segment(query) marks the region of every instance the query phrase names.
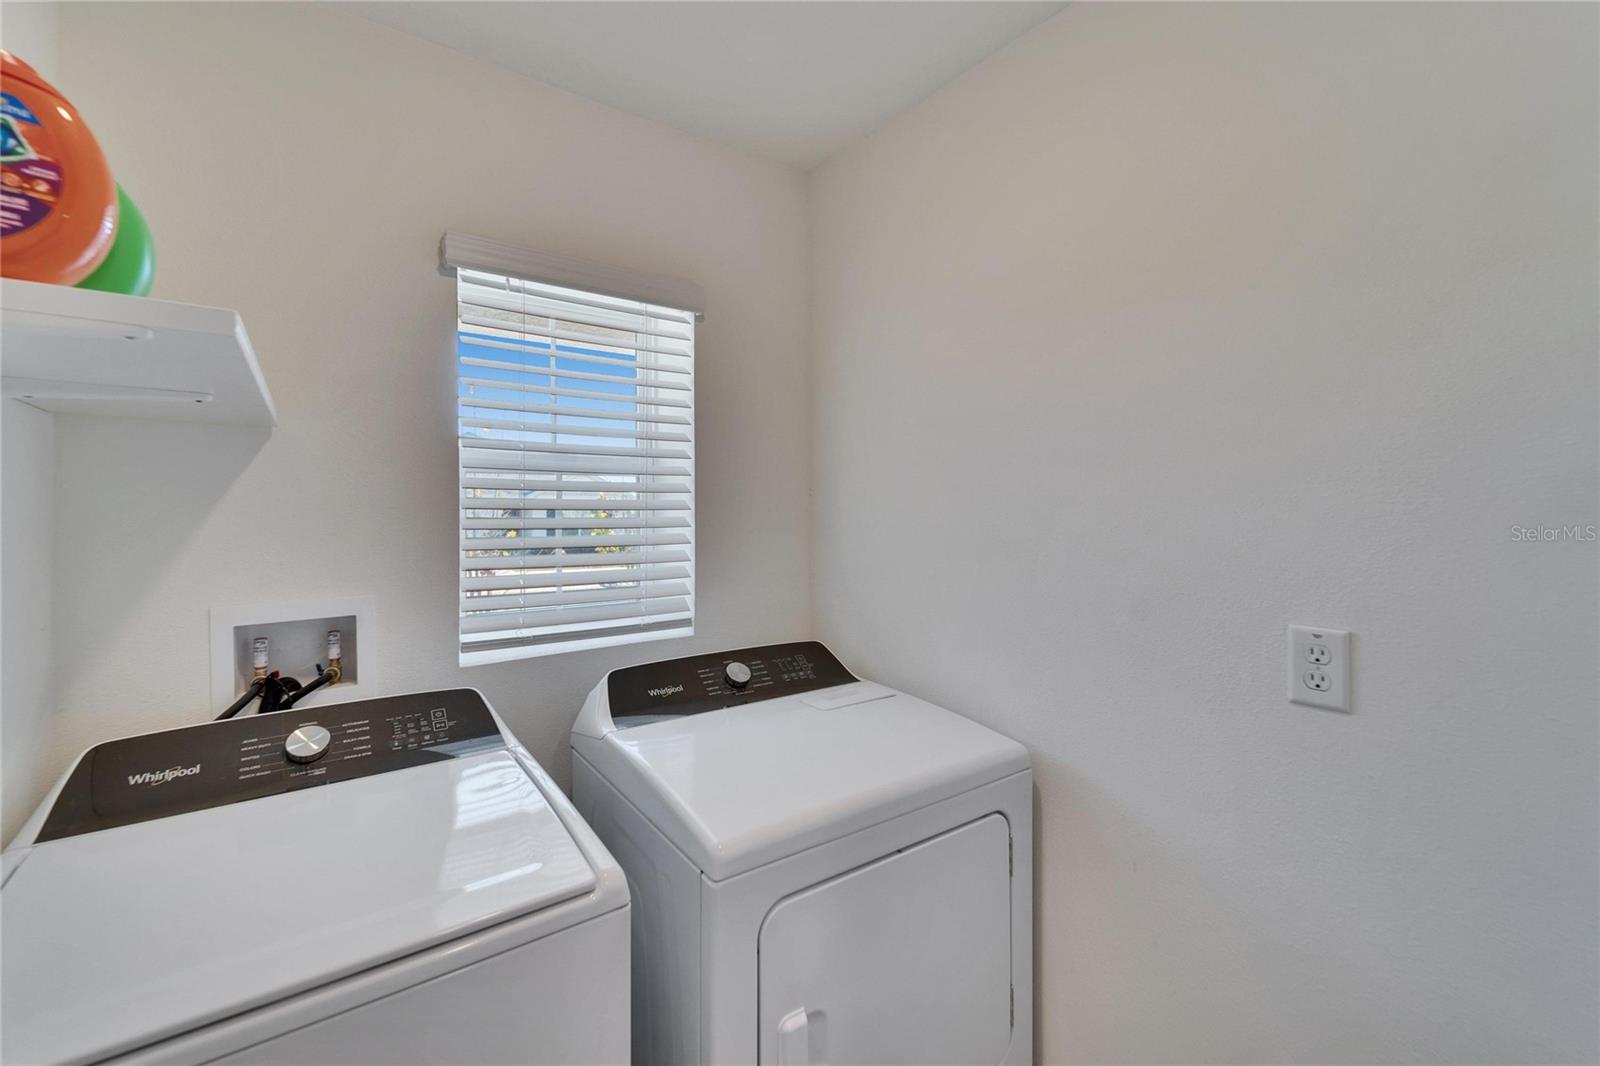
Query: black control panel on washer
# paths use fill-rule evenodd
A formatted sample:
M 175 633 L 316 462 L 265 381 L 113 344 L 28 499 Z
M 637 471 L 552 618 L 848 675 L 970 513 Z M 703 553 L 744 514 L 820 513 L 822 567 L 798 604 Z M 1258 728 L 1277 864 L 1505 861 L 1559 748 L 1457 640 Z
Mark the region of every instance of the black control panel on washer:
M 387 697 L 242 717 L 116 740 L 95 746 L 80 759 L 49 812 L 37 839 L 41 842 L 430 763 L 504 745 L 504 741 L 483 698 L 474 690 L 460 689 Z
M 824 645 L 814 641 L 765 646 L 657 662 L 616 670 L 609 675 L 608 696 L 612 718 L 640 715 L 689 715 L 787 695 L 849 683 L 856 680 Z

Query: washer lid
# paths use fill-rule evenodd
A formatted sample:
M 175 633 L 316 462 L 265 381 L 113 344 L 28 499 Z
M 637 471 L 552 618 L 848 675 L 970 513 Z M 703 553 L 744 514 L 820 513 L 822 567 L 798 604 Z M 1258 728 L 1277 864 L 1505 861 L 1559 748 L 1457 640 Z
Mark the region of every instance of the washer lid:
M 601 760 L 598 768 L 712 880 L 721 880 L 1028 768 L 1029 754 L 1020 744 L 957 714 L 868 681 L 855 683 L 612 731 L 598 742 L 575 736 L 579 751 Z
M 46 841 L 13 862 L 0 899 L 3 934 L 3 1060 L 9 1062 L 88 1062 L 133 1049 L 588 892 L 596 886 L 595 873 L 549 803 L 511 751 L 501 749 Z

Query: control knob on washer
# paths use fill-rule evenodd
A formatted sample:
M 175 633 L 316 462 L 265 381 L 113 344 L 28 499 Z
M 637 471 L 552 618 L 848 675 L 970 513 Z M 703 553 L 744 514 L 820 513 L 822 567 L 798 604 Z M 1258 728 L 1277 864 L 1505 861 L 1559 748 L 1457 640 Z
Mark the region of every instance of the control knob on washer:
M 284 741 L 284 753 L 291 762 L 305 764 L 314 762 L 326 754 L 331 741 L 331 734 L 326 728 L 314 724 L 297 727 Z
M 743 689 L 750 683 L 752 675 L 750 668 L 742 662 L 735 661 L 727 664 L 724 671 L 724 679 L 733 689 Z

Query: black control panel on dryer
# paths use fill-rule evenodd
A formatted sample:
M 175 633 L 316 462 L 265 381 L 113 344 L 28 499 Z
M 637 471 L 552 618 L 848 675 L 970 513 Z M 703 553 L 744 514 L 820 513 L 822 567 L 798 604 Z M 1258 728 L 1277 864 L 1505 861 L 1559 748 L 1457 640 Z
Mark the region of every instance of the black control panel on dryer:
M 850 683 L 857 680 L 824 645 L 815 641 L 772 645 L 675 659 L 616 670 L 609 675 L 608 696 L 612 718 L 642 715 L 687 715 L 726 708 L 740 704 Z
M 45 841 L 416 766 L 505 745 L 483 697 L 470 688 L 403 695 L 240 717 L 97 744 L 80 759 L 49 812 L 37 839 Z

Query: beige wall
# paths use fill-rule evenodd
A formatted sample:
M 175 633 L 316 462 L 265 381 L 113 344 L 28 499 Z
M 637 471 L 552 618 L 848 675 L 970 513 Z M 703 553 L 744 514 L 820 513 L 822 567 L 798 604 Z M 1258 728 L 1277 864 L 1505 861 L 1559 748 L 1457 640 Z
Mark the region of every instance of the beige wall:
M 145 212 L 159 248 L 155 296 L 239 309 L 279 406 L 280 428 L 269 438 L 248 431 L 68 418 L 58 419 L 56 638 L 60 710 L 40 759 L 52 776 L 84 745 L 108 736 L 198 721 L 209 715 L 208 610 L 212 605 L 326 595 L 376 595 L 385 688 L 479 686 L 541 760 L 565 777 L 566 731 L 588 688 L 612 665 L 809 633 L 807 282 L 804 178 L 798 172 L 608 109 L 341 12 L 282 4 L 62 4 L 57 82 L 91 122 L 123 184 Z M 446 228 L 700 283 L 709 305 L 698 339 L 698 635 L 694 638 L 468 669 L 456 667 L 456 603 L 453 282 L 437 273 L 437 244 Z M 26 811 L 5 811 L 8 833 Z
M 1044 1062 L 1592 1061 L 1596 1060 L 1596 545 L 1514 541 L 1510 527 L 1596 523 L 1597 17 L 1593 5 L 1087 5 L 1070 9 L 821 168 L 813 183 L 817 608 L 819 636 L 864 672 L 976 716 L 1031 746 L 1039 791 L 1039 1048 Z M 1285 626 L 1292 622 L 1354 630 L 1354 716 L 1292 706 L 1285 701 Z
M 55 707 L 52 635 L 53 613 L 53 537 L 55 429 L 53 417 L 16 400 L 0 399 L 0 526 L 0 615 L 0 762 L 0 844 L 8 838 L 53 778 L 56 768 L 40 759 L 40 753 L 48 749 Z M 56 5 L 41 3 L 7 3 L 0 10 L 0 46 L 24 58 L 47 78 L 54 76 L 57 38 Z

